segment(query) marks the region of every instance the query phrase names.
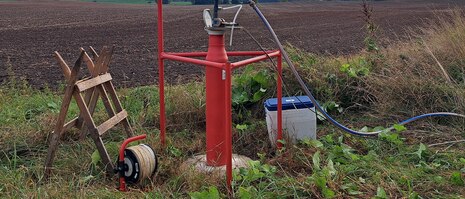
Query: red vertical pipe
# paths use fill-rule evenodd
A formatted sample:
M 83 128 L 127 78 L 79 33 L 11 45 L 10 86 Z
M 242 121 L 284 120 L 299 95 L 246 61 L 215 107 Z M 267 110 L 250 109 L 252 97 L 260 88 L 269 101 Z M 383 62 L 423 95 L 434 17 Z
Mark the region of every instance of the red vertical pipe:
M 224 97 L 226 102 L 225 105 L 225 111 L 226 109 L 225 116 L 226 120 L 225 123 L 226 141 L 225 148 L 227 161 L 226 168 L 226 173 L 228 190 L 231 192 L 232 172 L 232 110 L 231 105 L 232 107 L 231 98 L 231 91 L 232 93 L 231 82 L 232 74 L 231 70 L 231 65 L 232 64 L 228 63 L 225 66 L 226 75 L 225 88 L 225 92 Z
M 226 135 L 224 131 L 227 118 L 226 117 L 224 90 L 225 86 L 224 86 L 226 78 L 223 78 L 224 69 L 206 66 L 206 146 L 206 151 L 207 165 L 212 166 L 222 166 L 227 164 L 227 152 L 225 151 Z M 206 60 L 219 63 L 227 63 L 228 59 L 225 48 L 224 41 L 224 31 L 209 31 L 209 45 Z
M 158 54 L 159 76 L 159 87 L 160 119 L 160 139 L 163 147 L 164 145 L 165 147 L 165 138 L 166 126 L 165 105 L 164 84 L 164 61 L 162 55 L 164 51 L 163 30 L 163 12 L 162 0 L 158 0 L 157 4 L 158 18 Z
M 282 57 L 281 52 L 277 58 L 278 64 L 277 69 L 278 69 L 277 88 L 278 107 L 277 112 L 278 123 L 277 126 L 278 131 L 277 134 L 277 140 L 281 140 L 283 139 L 282 132 Z M 281 149 L 282 145 L 282 143 L 278 141 L 277 144 L 278 149 Z

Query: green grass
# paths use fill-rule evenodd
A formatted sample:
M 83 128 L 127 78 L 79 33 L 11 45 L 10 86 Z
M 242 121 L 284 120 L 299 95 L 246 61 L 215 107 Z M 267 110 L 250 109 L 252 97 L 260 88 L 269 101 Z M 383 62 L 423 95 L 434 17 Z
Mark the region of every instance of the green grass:
M 106 178 L 101 164 L 92 165 L 91 155 L 96 149 L 91 139 L 77 140 L 77 131 L 73 130 L 65 135 L 56 157 L 54 174 L 49 182 L 43 179 L 43 163 L 47 148 L 47 136 L 52 129 L 59 109 L 62 93 L 47 90 L 43 91 L 34 90 L 26 86 L 14 86 L 8 85 L 0 87 L 0 161 L 0 196 L 10 198 L 50 197 L 57 198 L 69 197 L 138 198 L 168 197 L 175 198 L 209 194 L 216 195 L 216 189 L 221 197 L 225 197 L 226 191 L 223 180 L 206 181 L 202 175 L 191 177 L 186 173 L 180 173 L 178 169 L 181 163 L 193 154 L 203 153 L 205 136 L 201 126 L 204 119 L 204 97 L 203 83 L 192 83 L 184 85 L 167 87 L 167 108 L 169 125 L 168 146 L 165 150 L 159 145 L 157 125 L 158 93 L 157 87 L 145 87 L 122 89 L 118 91 L 123 105 L 129 112 L 131 122 L 137 134 L 148 133 L 149 137 L 145 142 L 154 146 L 161 161 L 160 171 L 153 182 L 145 186 L 144 191 L 134 189 L 128 193 L 116 192 L 116 176 Z M 305 140 L 297 145 L 285 145 L 284 150 L 276 151 L 268 143 L 265 123 L 259 118 L 248 118 L 249 127 L 245 130 L 234 130 L 239 139 L 235 138 L 235 152 L 247 155 L 258 161 L 250 163 L 252 168 L 235 172 L 234 191 L 237 196 L 292 198 L 299 197 L 374 197 L 383 198 L 385 193 L 388 198 L 401 197 L 414 198 L 418 195 L 428 198 L 460 198 L 465 192 L 463 181 L 463 173 L 465 169 L 465 151 L 460 149 L 465 145 L 459 144 L 445 149 L 445 146 L 421 148 L 420 140 L 410 136 L 414 131 L 407 131 L 369 139 L 347 135 L 326 124 L 319 126 L 319 137 L 317 141 Z M 121 129 L 117 128 L 104 138 L 108 150 L 112 157 L 116 157 L 117 149 L 124 137 Z M 366 119 L 354 115 L 349 123 L 358 124 L 367 123 Z M 105 115 L 101 103 L 96 113 L 97 118 L 103 119 Z M 69 116 L 77 114 L 77 107 L 73 104 Z M 448 128 L 450 135 L 459 129 Z M 439 129 L 446 128 L 435 125 Z

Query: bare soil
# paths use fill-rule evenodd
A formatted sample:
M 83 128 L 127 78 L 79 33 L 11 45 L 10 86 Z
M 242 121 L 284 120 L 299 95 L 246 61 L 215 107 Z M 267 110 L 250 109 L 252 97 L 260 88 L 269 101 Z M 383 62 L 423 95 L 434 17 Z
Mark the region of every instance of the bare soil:
M 153 84 L 157 82 L 157 36 L 156 9 L 154 5 L 128 5 L 73 2 L 44 2 L 23 1 L 19 2 L 0 2 L 0 82 L 6 82 L 10 76 L 24 79 L 32 86 L 40 89 L 46 87 L 57 88 L 63 81 L 62 72 L 52 55 L 53 51 L 59 51 L 70 64 L 76 59 L 79 47 L 93 46 L 99 48 L 104 45 L 116 45 L 116 49 L 110 70 L 118 86 L 124 87 Z M 308 2 L 263 4 L 259 5 L 282 40 L 309 52 L 325 55 L 333 55 L 355 53 L 363 48 L 364 30 L 360 2 L 331 1 L 327 2 Z M 374 2 L 374 16 L 380 28 L 380 34 L 392 41 L 405 39 L 406 30 L 423 24 L 425 20 L 433 19 L 436 12 L 443 12 L 455 7 L 465 5 L 465 1 L 432 1 L 415 1 L 400 0 Z M 166 51 L 207 51 L 207 34 L 203 29 L 201 10 L 212 6 L 165 6 L 165 41 Z M 168 62 L 166 68 L 166 76 L 168 83 L 176 84 L 182 82 L 201 79 L 203 75 L 203 67 L 173 62 Z M 271 49 L 275 47 L 264 27 L 252 10 L 246 5 L 238 19 L 240 24 L 248 29 L 266 47 Z M 254 42 L 242 31 L 235 31 L 234 45 L 227 50 L 259 50 Z M 232 12 L 228 11 L 224 18 L 232 18 Z

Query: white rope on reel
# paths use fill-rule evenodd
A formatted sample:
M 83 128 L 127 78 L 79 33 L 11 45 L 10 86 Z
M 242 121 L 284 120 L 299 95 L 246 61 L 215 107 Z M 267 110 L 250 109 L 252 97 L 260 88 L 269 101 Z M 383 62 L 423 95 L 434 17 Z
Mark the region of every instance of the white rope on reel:
M 158 164 L 156 155 L 152 148 L 145 144 L 141 144 L 136 146 L 128 147 L 125 151 L 125 163 L 128 169 L 125 173 L 125 177 L 127 181 L 134 183 L 138 183 L 144 180 L 144 179 L 148 179 L 152 177 L 155 173 L 157 168 L 157 164 Z

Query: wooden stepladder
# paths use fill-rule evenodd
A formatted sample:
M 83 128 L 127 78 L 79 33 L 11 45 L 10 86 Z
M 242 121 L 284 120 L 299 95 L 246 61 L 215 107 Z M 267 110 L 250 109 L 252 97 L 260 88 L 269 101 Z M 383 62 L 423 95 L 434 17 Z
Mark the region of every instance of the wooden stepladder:
M 59 53 L 55 51 L 55 56 L 63 71 L 66 81 L 66 85 L 65 92 L 58 119 L 54 131 L 50 137 L 48 152 L 45 162 L 45 177 L 49 176 L 51 172 L 54 157 L 61 138 L 65 132 L 73 127 L 75 127 L 81 130 L 80 138 L 84 138 L 88 133 L 94 141 L 99 153 L 108 173 L 114 173 L 114 167 L 102 140 L 101 136 L 111 128 L 122 122 L 128 137 L 134 136 L 127 118 L 128 114 L 122 107 L 112 83 L 112 78 L 108 70 L 114 47 L 110 48 L 104 47 L 99 55 L 91 46 L 90 48 L 95 61 L 94 62 L 82 47 L 81 52 L 74 66 L 70 69 Z M 92 117 L 96 107 L 97 102 L 100 97 L 110 118 L 97 127 Z M 80 113 L 79 116 L 66 123 L 65 122 L 69 106 L 73 97 L 78 105 Z M 80 68 L 83 61 L 85 62 L 92 77 L 78 80 Z M 81 94 L 84 93 L 84 98 Z

